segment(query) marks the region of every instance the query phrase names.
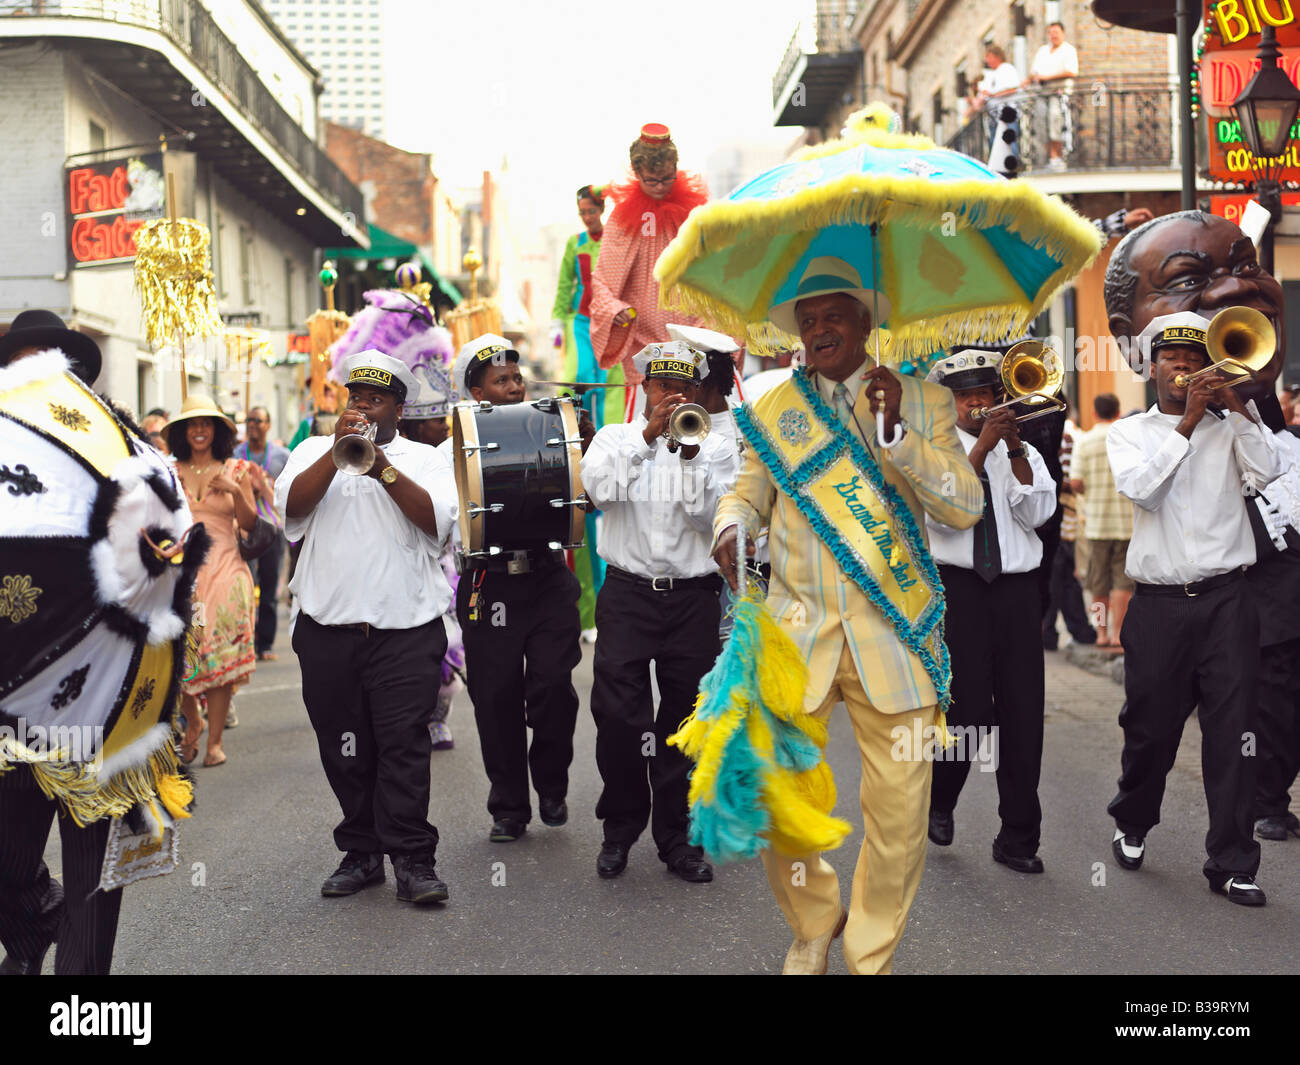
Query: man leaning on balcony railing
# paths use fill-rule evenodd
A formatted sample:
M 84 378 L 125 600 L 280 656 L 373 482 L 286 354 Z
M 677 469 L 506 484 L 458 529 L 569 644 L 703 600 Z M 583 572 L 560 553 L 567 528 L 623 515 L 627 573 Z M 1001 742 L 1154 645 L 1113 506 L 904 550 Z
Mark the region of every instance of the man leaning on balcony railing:
M 1039 98 L 1034 101 L 1036 119 L 1045 116 L 1048 136 L 1048 169 L 1063 170 L 1066 166 L 1064 154 L 1072 150 L 1072 132 L 1070 108 L 1070 93 L 1079 70 L 1077 50 L 1066 42 L 1064 25 L 1057 20 L 1048 25 L 1048 44 L 1043 45 L 1036 54 L 1024 86 L 1036 85 L 1040 87 Z

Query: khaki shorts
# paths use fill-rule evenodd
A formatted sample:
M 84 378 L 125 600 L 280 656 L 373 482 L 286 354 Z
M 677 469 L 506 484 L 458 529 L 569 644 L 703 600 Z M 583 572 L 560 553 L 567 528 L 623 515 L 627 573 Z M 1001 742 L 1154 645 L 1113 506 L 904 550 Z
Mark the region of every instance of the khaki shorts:
M 1135 583 L 1125 573 L 1125 564 L 1129 540 L 1088 540 L 1088 562 L 1085 580 L 1085 588 L 1093 598 L 1100 599 L 1109 595 L 1111 591 L 1132 591 Z

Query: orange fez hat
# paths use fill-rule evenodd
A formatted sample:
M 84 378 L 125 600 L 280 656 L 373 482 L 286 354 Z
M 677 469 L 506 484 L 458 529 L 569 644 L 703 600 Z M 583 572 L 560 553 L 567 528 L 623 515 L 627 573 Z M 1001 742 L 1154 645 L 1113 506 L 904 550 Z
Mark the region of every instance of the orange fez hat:
M 671 138 L 669 128 L 665 125 L 657 123 L 648 123 L 642 126 L 640 133 L 640 140 L 649 143 L 653 143 L 667 141 Z

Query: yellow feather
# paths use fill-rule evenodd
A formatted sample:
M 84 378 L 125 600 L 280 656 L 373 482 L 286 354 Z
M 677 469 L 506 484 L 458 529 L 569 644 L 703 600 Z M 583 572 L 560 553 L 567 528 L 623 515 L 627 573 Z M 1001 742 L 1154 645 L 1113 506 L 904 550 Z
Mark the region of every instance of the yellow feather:
M 189 819 L 192 815 L 186 808 L 193 800 L 193 789 L 192 782 L 176 773 L 160 777 L 157 785 L 159 798 L 164 806 L 174 819 Z

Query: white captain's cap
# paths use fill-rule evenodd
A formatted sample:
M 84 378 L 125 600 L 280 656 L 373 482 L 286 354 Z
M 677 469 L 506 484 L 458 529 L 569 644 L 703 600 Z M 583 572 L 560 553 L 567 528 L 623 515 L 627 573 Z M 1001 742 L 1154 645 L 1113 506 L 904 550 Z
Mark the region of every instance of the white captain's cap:
M 468 382 L 471 368 L 495 361 L 520 361 L 519 353 L 506 338 L 493 334 L 485 334 L 472 340 L 462 347 L 456 359 L 453 370 L 455 387 L 461 400 L 471 400 Z
M 699 382 L 707 370 L 706 355 L 685 342 L 676 340 L 663 343 L 655 343 L 647 346 L 635 355 L 633 359 L 635 370 L 644 377 Z
M 393 393 L 401 403 L 418 391 L 417 382 L 406 365 L 401 361 L 375 349 L 368 349 L 356 353 L 346 359 L 342 367 L 342 381 L 348 387 L 364 385 Z
M 1205 348 L 1207 332 L 1210 325 L 1210 319 L 1191 311 L 1185 311 L 1157 317 L 1151 320 L 1138 336 L 1139 346 L 1149 341 L 1149 348 L 1153 351 L 1161 347 L 1183 344 Z
M 707 352 L 735 353 L 740 347 L 730 336 L 707 328 L 668 323 L 666 329 L 671 340 L 683 342 L 699 351 Z
M 963 349 L 935 362 L 925 380 L 956 390 L 998 385 L 1000 378 L 999 370 L 1002 358 L 1001 353 L 974 349 Z

